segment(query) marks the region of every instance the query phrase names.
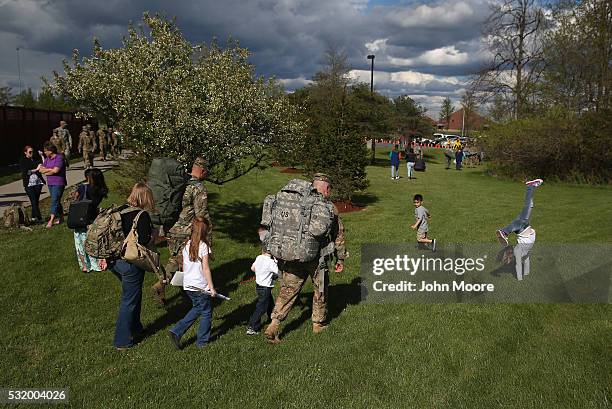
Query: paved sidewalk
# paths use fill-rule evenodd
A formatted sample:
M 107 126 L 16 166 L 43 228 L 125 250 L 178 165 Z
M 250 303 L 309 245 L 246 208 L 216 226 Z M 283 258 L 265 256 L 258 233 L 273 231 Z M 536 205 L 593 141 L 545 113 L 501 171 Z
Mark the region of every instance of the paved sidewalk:
M 20 204 L 25 207 L 30 207 L 30 202 L 24 190 L 22 180 L 20 180 L 1 186 L 0 187 L 0 216 L 1 218 L 6 208 L 12 204 Z M 66 174 L 68 187 L 76 185 L 84 180 L 84 166 L 82 162 L 72 163 Z M 105 171 L 114 168 L 118 163 L 115 161 L 102 161 L 95 158 L 93 166 Z M 40 200 L 47 198 L 49 194 L 46 184 L 43 188 Z M 125 158 L 127 152 L 124 151 L 120 158 Z

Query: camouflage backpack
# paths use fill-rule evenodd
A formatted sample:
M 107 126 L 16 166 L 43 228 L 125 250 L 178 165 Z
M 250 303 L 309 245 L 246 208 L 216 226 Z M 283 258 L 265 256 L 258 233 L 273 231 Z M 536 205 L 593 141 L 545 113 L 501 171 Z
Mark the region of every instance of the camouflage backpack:
M 136 208 L 125 205 L 118 206 L 114 205 L 101 211 L 95 219 L 93 223 L 88 226 L 84 247 L 87 254 L 95 258 L 116 259 L 121 257 L 121 250 L 125 236 L 122 229 L 121 215 L 136 210 Z
M 5 228 L 17 228 L 21 226 L 26 224 L 26 220 L 25 213 L 22 206 L 16 204 L 12 204 L 5 210 L 3 218 L 4 224 L 3 222 Z
M 293 179 L 276 194 L 267 196 L 264 202 L 262 214 L 261 225 L 269 229 L 269 233 L 265 245 L 275 258 L 286 261 L 307 262 L 314 260 L 319 256 L 320 248 L 325 236 L 330 232 L 334 216 L 333 208 L 331 204 L 324 201 L 323 197 L 314 188 L 311 183 L 300 179 Z

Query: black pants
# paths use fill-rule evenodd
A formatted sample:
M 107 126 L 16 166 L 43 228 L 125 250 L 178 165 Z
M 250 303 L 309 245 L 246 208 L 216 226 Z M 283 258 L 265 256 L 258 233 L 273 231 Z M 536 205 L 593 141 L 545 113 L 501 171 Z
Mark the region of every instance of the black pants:
M 37 186 L 26 187 L 25 190 L 28 196 L 31 203 L 31 217 L 38 220 L 42 220 L 42 218 L 39 207 L 39 200 L 41 193 L 43 185 L 35 185 Z
M 272 295 L 272 287 L 264 287 L 256 284 L 256 290 L 258 297 L 258 299 L 255 310 L 251 316 L 249 325 L 253 330 L 258 331 L 261 329 L 261 317 L 266 313 L 270 318 L 274 307 L 274 301 Z

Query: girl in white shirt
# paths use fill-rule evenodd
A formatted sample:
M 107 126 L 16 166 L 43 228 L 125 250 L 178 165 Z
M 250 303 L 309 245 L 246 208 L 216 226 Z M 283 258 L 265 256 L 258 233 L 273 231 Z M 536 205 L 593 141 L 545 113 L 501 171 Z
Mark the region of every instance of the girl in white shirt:
M 181 349 L 180 339 L 199 317 L 201 318 L 197 334 L 196 346 L 201 348 L 209 341 L 212 318 L 212 297 L 216 297 L 216 294 L 209 265 L 210 246 L 206 238 L 209 225 L 205 219 L 198 217 L 193 221 L 191 237 L 182 250 L 184 275 L 183 282 L 183 288 L 192 301 L 192 308 L 169 332 L 170 339 L 177 349 Z

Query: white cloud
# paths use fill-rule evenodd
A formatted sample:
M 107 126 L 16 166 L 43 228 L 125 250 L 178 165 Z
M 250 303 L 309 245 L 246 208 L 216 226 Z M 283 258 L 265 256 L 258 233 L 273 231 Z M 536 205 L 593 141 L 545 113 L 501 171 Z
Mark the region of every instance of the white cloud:
M 415 7 L 412 5 L 396 9 L 395 13 L 390 13 L 387 18 L 391 22 L 404 28 L 425 27 L 438 27 L 444 31 L 446 25 L 457 25 L 472 18 L 475 12 L 471 5 L 463 1 L 457 2 L 448 2 L 433 6 L 425 4 Z
M 285 89 L 290 90 L 294 90 L 308 85 L 312 83 L 314 81 L 304 78 L 306 77 L 301 76 L 296 78 L 292 78 L 278 79 L 278 82 L 283 85 Z
M 372 41 L 374 42 L 369 42 L 365 43 L 365 47 L 369 52 L 374 53 L 381 51 L 385 51 L 387 47 L 387 43 L 388 39 L 384 38 L 386 39 L 379 39 Z
M 434 66 L 457 65 L 462 65 L 469 62 L 469 57 L 468 53 L 457 50 L 454 45 L 451 45 L 427 51 L 415 58 L 399 58 L 389 57 L 390 64 L 398 66 L 432 65 Z

